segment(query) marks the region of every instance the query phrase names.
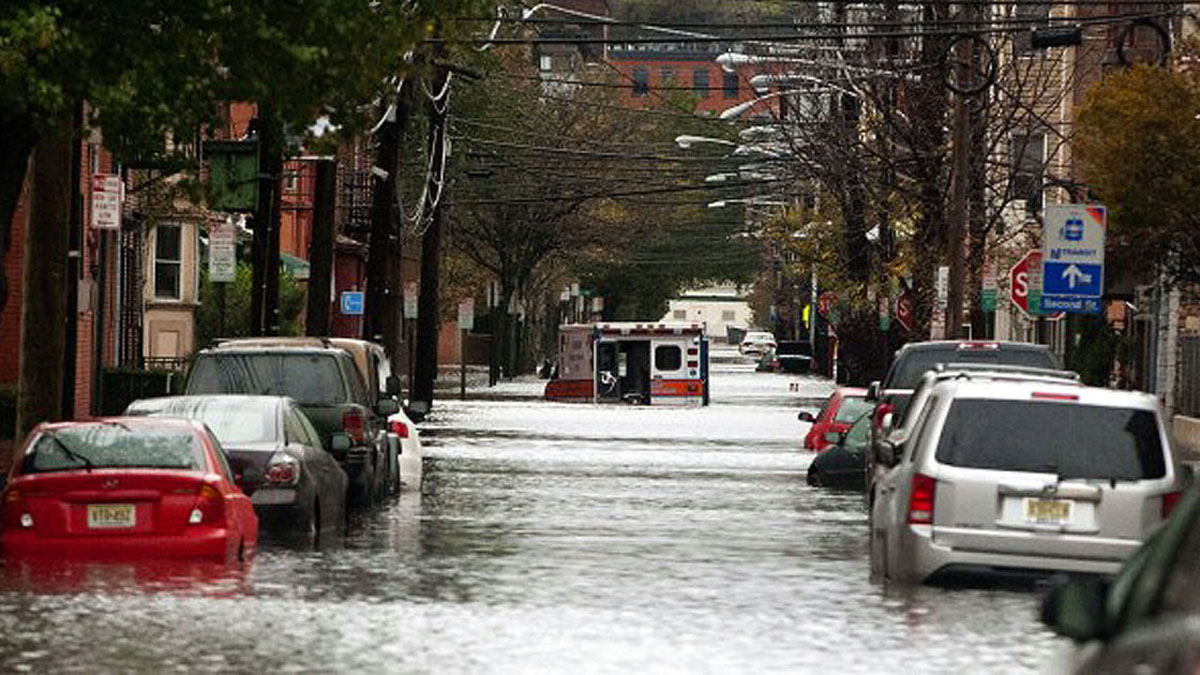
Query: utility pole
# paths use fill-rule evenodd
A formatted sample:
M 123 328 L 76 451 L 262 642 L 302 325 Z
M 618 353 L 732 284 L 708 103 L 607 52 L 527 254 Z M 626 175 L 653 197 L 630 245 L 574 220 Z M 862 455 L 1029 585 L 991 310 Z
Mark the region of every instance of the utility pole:
M 449 98 L 450 70 L 445 66 L 438 64 L 429 102 L 429 150 L 432 169 L 427 177 L 426 201 L 423 205 L 421 222 L 426 224 L 422 245 L 420 289 L 418 310 L 415 365 L 410 407 L 419 414 L 425 414 L 432 406 L 434 385 L 438 367 L 437 359 L 439 322 L 439 281 L 444 200 L 446 192 L 445 177 L 440 169 L 447 161 L 446 127 L 449 110 Z M 439 45 L 436 56 L 441 56 L 445 48 Z
M 335 233 L 334 215 L 335 211 L 337 161 L 332 158 L 321 158 L 316 161 L 316 176 L 314 194 L 314 210 L 312 238 L 309 251 L 310 273 L 306 319 L 306 334 L 315 337 L 329 336 L 331 329 L 331 299 L 329 294 L 332 286 Z
M 399 221 L 396 197 L 400 138 L 407 120 L 406 94 L 411 85 L 405 80 L 375 134 L 377 145 L 372 173 L 373 179 L 371 226 L 369 241 L 363 339 L 381 341 L 393 363 L 399 359 L 399 294 L 394 287 L 399 261 Z
M 282 125 L 270 107 L 260 104 L 255 126 L 259 152 L 258 201 L 253 217 L 252 267 L 251 334 L 256 336 L 277 335 L 279 330 L 278 300 L 279 296 L 280 201 L 279 184 L 282 173 Z
M 955 91 L 952 136 L 952 179 L 950 201 L 948 211 L 947 255 L 949 267 L 949 279 L 945 323 L 945 338 L 953 339 L 961 336 L 966 269 L 966 240 L 969 214 L 968 203 L 968 193 L 970 180 L 971 117 L 969 96 Z M 956 80 L 964 84 L 971 79 L 976 58 L 973 40 L 961 39 L 956 46 Z M 976 19 L 979 7 L 979 2 L 968 1 L 960 3 L 957 13 L 963 23 L 969 23 Z
M 66 334 L 67 286 L 71 207 L 72 143 L 76 142 L 72 111 L 66 111 L 59 116 L 35 147 L 32 167 L 31 206 L 24 246 L 22 315 L 20 336 L 16 440 L 17 448 L 31 429 L 41 422 L 61 419 Z

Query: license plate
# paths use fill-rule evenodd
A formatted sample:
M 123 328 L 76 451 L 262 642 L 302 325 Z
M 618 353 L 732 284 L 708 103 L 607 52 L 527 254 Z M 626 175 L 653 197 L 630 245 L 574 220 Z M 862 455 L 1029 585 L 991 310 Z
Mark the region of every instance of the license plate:
M 87 513 L 88 527 L 92 529 L 102 529 L 133 528 L 136 523 L 136 510 L 134 504 L 89 504 Z
M 1059 524 L 1067 522 L 1070 517 L 1072 502 L 1065 500 L 1028 498 L 1024 500 L 1025 517 L 1028 521 L 1036 523 L 1048 523 Z

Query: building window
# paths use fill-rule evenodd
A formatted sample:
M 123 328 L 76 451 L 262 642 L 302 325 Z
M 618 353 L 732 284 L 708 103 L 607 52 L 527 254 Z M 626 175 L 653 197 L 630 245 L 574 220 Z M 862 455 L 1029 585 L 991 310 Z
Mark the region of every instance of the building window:
M 541 55 L 539 59 L 539 66 L 541 71 L 548 71 L 552 70 L 553 62 L 552 56 L 548 55 Z
M 735 99 L 739 97 L 740 89 L 740 81 L 737 73 L 723 73 L 723 85 L 724 97 L 727 99 Z
M 682 351 L 679 346 L 669 345 L 664 345 L 656 347 L 655 354 L 655 368 L 659 371 L 678 371 L 682 366 Z
M 1010 192 L 1012 198 L 1025 200 L 1027 212 L 1035 213 L 1041 210 L 1043 198 L 1043 176 L 1045 165 L 1045 134 L 1038 132 L 1012 135 L 1010 151 Z
M 649 69 L 643 66 L 638 66 L 633 68 L 633 88 L 632 92 L 634 97 L 644 97 L 648 95 L 649 91 Z
M 686 310 L 678 309 L 673 311 L 673 318 L 676 320 L 686 320 Z
M 668 89 L 674 87 L 677 83 L 675 70 L 671 68 L 662 68 L 660 72 L 661 88 Z
M 701 98 L 708 98 L 710 85 L 709 74 L 708 69 L 696 69 L 693 73 L 693 87 L 697 95 Z
M 176 224 L 158 224 L 155 229 L 154 298 L 177 300 L 181 299 L 182 243 L 182 227 Z
M 722 322 L 730 322 L 735 320 L 736 316 L 735 311 L 731 310 L 722 310 Z
M 286 171 L 284 175 L 284 191 L 287 193 L 293 193 L 297 192 L 298 186 L 298 170 L 293 170 L 291 171 Z

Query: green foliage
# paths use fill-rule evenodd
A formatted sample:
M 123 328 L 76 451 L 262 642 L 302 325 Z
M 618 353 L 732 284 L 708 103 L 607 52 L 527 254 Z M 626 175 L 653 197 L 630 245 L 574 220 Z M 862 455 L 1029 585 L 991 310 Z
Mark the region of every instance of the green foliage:
M 196 345 L 206 345 L 216 338 L 250 336 L 252 268 L 247 262 L 239 262 L 234 281 L 228 284 L 216 284 L 209 279 L 207 269 L 202 269 L 199 296 L 200 303 L 196 313 Z M 288 271 L 280 269 L 280 299 L 281 335 L 294 336 L 303 334 L 301 317 L 306 305 L 306 290 Z M 221 307 L 220 294 L 222 285 L 226 286 L 224 303 L 225 309 L 225 330 L 221 331 Z
M 1079 373 L 1084 383 L 1093 386 L 1108 386 L 1110 373 L 1115 362 L 1127 363 L 1132 352 L 1132 348 L 1129 337 L 1115 332 L 1101 316 L 1083 316 L 1078 319 L 1083 324 L 1079 328 L 1079 340 L 1067 353 L 1066 368 Z
M 105 131 L 107 145 L 126 157 L 158 155 L 165 139 L 176 137 L 190 140 L 204 122 L 212 122 L 220 104 L 230 101 L 256 101 L 276 111 L 279 121 L 297 133 L 323 113 L 349 130 L 360 126 L 371 102 L 388 86 L 387 78 L 408 67 L 404 56 L 437 30 L 439 17 L 477 13 L 485 7 L 479 0 L 436 0 L 365 2 L 357 0 L 267 0 L 231 3 L 220 0 L 135 0 L 101 3 L 79 1 L 9 0 L 0 4 L 0 120 L 29 116 L 38 129 L 79 100 L 94 104 L 96 120 Z M 453 39 L 457 23 L 447 26 L 445 37 Z
M 1195 74 L 1142 65 L 1107 76 L 1090 91 L 1077 123 L 1073 144 L 1087 181 L 1110 210 L 1110 238 L 1123 249 L 1120 258 L 1111 262 L 1139 271 L 1162 269 L 1180 281 L 1200 282 L 1200 229 L 1197 222 L 1200 206 L 1200 87 Z

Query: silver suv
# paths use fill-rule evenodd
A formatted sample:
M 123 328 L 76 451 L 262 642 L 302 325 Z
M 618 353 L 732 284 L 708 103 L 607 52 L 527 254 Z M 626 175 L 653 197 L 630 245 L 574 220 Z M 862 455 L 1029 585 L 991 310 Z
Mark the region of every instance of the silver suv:
M 1060 379 L 964 372 L 935 384 L 912 420 L 911 432 L 901 445 L 886 439 L 875 445 L 876 460 L 883 465 L 870 497 L 871 572 L 893 581 L 924 582 L 964 573 L 1056 570 L 1111 574 L 1162 521 L 1178 499 L 1176 473 L 1169 441 L 1156 400 L 1150 395 L 1087 387 Z

